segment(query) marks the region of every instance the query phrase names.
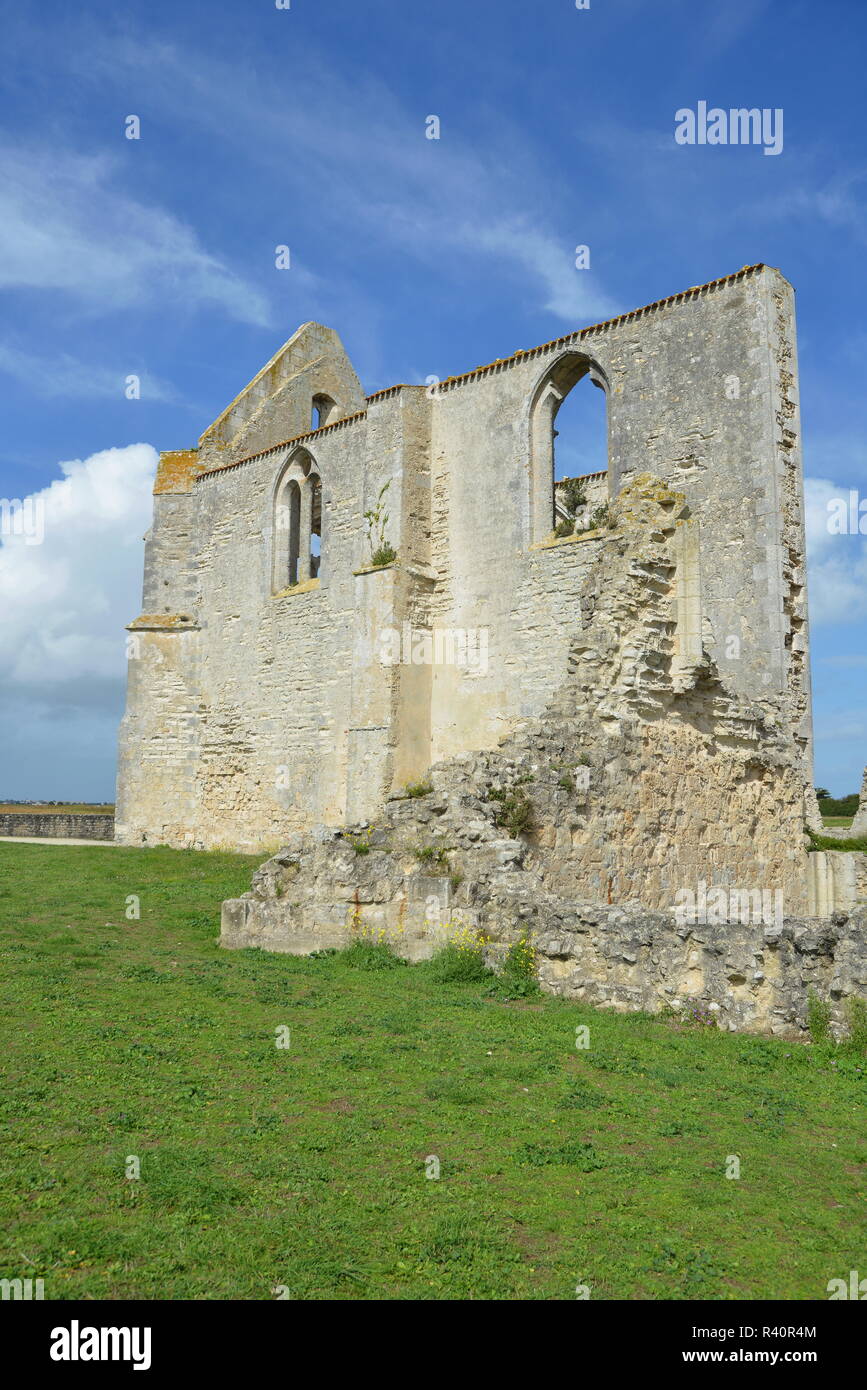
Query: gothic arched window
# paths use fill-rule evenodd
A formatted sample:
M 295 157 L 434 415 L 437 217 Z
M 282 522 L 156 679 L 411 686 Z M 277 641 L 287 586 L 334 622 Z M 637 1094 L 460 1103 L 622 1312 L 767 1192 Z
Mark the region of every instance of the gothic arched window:
M 315 462 L 307 450 L 301 449 L 289 457 L 279 475 L 274 495 L 274 515 L 272 535 L 272 590 L 277 593 L 319 576 L 321 564 L 322 498 L 321 481 Z
M 607 411 L 607 383 L 600 367 L 584 354 L 569 352 L 550 367 L 536 389 L 530 411 L 530 539 L 537 542 L 549 536 L 556 525 L 567 532 L 570 521 L 579 529 L 608 498 Z M 557 445 L 559 433 L 555 422 L 568 397 L 569 401 L 570 428 Z M 594 388 L 603 393 L 596 400 Z M 574 404 L 584 408 L 573 411 Z

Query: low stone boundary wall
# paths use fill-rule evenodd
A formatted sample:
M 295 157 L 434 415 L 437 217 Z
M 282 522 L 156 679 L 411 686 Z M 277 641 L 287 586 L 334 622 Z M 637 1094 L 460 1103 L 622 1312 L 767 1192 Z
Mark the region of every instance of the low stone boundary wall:
M 0 837 L 44 838 L 51 839 L 88 839 L 103 841 L 114 839 L 114 816 L 110 814 L 74 813 L 0 813 Z

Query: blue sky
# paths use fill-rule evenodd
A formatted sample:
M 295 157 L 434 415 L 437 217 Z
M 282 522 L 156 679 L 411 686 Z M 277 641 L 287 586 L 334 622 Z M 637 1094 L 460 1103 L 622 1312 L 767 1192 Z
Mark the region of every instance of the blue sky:
M 187 447 L 300 323 L 314 318 L 338 329 L 367 390 L 458 372 L 760 260 L 779 267 L 797 290 L 802 414 L 809 495 L 817 779 L 839 795 L 857 788 L 867 757 L 867 537 L 827 535 L 826 500 L 851 487 L 867 498 L 867 277 L 867 145 L 864 140 L 867 9 L 860 0 L 728 0 L 596 0 L 579 12 L 571 0 L 364 0 L 293 0 L 287 11 L 266 0 L 134 0 L 78 6 L 43 0 L 5 5 L 0 142 L 0 499 L 42 498 L 47 522 L 42 546 L 7 537 L 0 549 L 0 698 L 5 744 L 0 796 L 111 799 L 125 676 L 123 625 L 140 611 L 141 537 L 148 524 L 154 450 Z M 775 157 L 755 147 L 684 147 L 674 143 L 675 111 L 698 104 L 784 109 L 784 149 Z M 275 246 L 291 246 L 292 270 L 275 269 Z M 575 245 L 591 247 L 591 269 L 575 270 Z M 140 117 L 141 139 L 125 139 L 125 118 Z M 141 377 L 141 399 L 125 398 L 128 375 Z M 441 139 L 425 139 L 426 117 L 440 118 Z

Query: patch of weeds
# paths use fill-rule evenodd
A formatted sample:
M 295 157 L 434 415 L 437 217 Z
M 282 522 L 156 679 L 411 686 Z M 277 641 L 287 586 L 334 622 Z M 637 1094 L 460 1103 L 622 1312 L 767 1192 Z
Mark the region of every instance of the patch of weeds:
M 145 983 L 164 983 L 173 981 L 173 975 L 165 972 L 159 972 L 149 965 L 139 964 L 121 966 L 120 974 L 125 978 Z
M 420 798 L 432 794 L 433 788 L 430 783 L 421 782 L 414 784 L 407 784 L 404 789 L 404 794 L 407 798 L 412 799 Z
M 811 1039 L 814 1044 L 819 1045 L 830 1041 L 830 1025 L 832 1008 L 830 1001 L 821 999 L 812 988 L 808 992 L 807 1017 L 807 1024 Z
M 633 1069 L 636 1073 L 645 1075 L 660 1083 L 670 1089 L 675 1089 L 685 1084 L 687 1078 L 684 1073 L 674 1071 L 669 1068 L 656 1065 L 645 1067 L 637 1063 L 633 1063 Z
M 387 1032 L 393 1035 L 421 1035 L 420 1023 L 416 1014 L 408 1010 L 383 1014 L 379 1020 L 379 1026 Z
M 466 1105 L 477 1105 L 483 1103 L 486 1098 L 485 1093 L 479 1088 L 455 1078 L 446 1078 L 430 1082 L 426 1088 L 426 1096 L 432 1100 L 441 1100 L 451 1104 Z
M 536 952 L 531 937 L 525 933 L 509 947 L 501 969 L 492 983 L 488 993 L 507 1000 L 532 996 L 540 993 L 536 973 Z
M 420 849 L 415 849 L 414 853 L 419 862 L 426 865 L 435 865 L 442 868 L 448 868 L 448 850 L 443 847 L 427 846 Z
M 672 1246 L 662 1244 L 655 1252 L 648 1267 L 651 1272 L 678 1276 L 682 1290 L 688 1296 L 695 1297 L 710 1284 L 722 1278 L 725 1272 L 722 1267 L 718 1256 L 704 1249 L 682 1253 Z
M 578 479 L 571 478 L 563 481 L 558 490 L 559 498 L 565 510 L 573 518 L 578 509 L 586 505 L 587 499 L 585 487 Z
M 561 1102 L 561 1107 L 569 1109 L 600 1109 L 609 1108 L 611 1104 L 605 1095 L 579 1082 L 574 1082 L 567 1090 Z
M 502 789 L 488 788 L 487 800 L 498 803 L 494 812 L 494 822 L 497 827 L 508 830 L 512 839 L 531 834 L 535 827 L 535 810 L 532 802 L 525 792 L 516 784 L 510 789 Z
M 484 956 L 485 938 L 471 928 L 465 927 L 455 932 L 451 938 L 432 958 L 425 967 L 433 979 L 440 983 L 466 983 L 488 981 L 492 973 L 485 963 Z
M 847 1047 L 857 1053 L 867 1053 L 867 1001 L 859 997 L 853 996 L 847 1000 L 846 1010 L 849 1032 L 846 1042 Z
M 604 503 L 595 509 L 591 514 L 588 520 L 588 530 L 600 529 L 604 527 L 612 529 L 616 523 L 613 511 L 608 503 Z
M 555 538 L 563 538 L 575 534 L 575 522 L 574 517 L 560 521 L 554 528 L 554 534 Z
M 608 1056 L 590 1051 L 587 1054 L 587 1061 L 598 1070 L 615 1074 L 628 1075 L 643 1074 L 645 1069 L 636 1058 L 624 1053 L 613 1056 Z
M 758 1070 L 766 1071 L 775 1069 L 778 1061 L 778 1054 L 768 1043 L 761 1040 L 751 1040 L 748 1049 L 738 1054 L 736 1059 L 738 1063 Z
M 259 983 L 253 990 L 253 996 L 256 1002 L 266 1004 L 287 1004 L 293 1001 L 287 1000 L 287 985 L 285 981 L 274 980 Z
M 582 1172 L 596 1171 L 605 1167 L 606 1163 L 595 1150 L 591 1142 L 579 1140 L 567 1140 L 556 1146 L 548 1146 L 531 1143 L 525 1144 L 518 1152 L 517 1159 L 520 1164 L 535 1167 L 558 1165 L 573 1167 Z
M 383 567 L 391 564 L 397 559 L 397 552 L 389 542 L 375 549 L 372 556 L 372 567 Z
M 406 965 L 405 961 L 394 953 L 388 944 L 381 942 L 356 941 L 340 953 L 340 963 L 349 968 L 364 971 L 375 971 L 390 970 Z
M 784 1132 L 785 1126 L 792 1115 L 802 1112 L 803 1108 L 800 1104 L 776 1092 L 766 1091 L 756 1093 L 754 1099 L 758 1102 L 755 1108 L 746 1113 L 745 1118 L 753 1122 L 757 1128 L 771 1135 L 778 1137 Z
M 389 517 L 386 507 L 386 495 L 391 485 L 390 478 L 380 489 L 375 505 L 363 513 L 367 528 L 367 539 L 372 555 L 371 563 L 374 568 L 393 563 L 397 553 L 391 543 L 386 540 L 385 533 Z
M 709 1132 L 706 1127 L 702 1125 L 683 1121 L 673 1120 L 662 1126 L 659 1131 L 660 1137 L 696 1137 L 705 1135 Z
M 160 1206 L 206 1215 L 220 1211 L 237 1203 L 243 1196 L 237 1186 L 212 1171 L 207 1160 L 186 1150 L 175 1152 L 170 1150 L 158 1149 L 143 1155 L 141 1174 L 143 1191 L 151 1201 Z
M 689 1026 L 712 1028 L 717 1028 L 718 1024 L 716 1013 L 704 1001 L 692 999 L 682 1011 L 680 1017 L 682 1023 Z
M 810 841 L 809 852 L 832 850 L 855 852 L 867 852 L 867 836 L 863 837 L 847 839 L 841 839 L 815 833 L 806 825 L 805 831 Z
M 492 1234 L 486 1222 L 457 1213 L 450 1213 L 439 1219 L 428 1237 L 422 1241 L 417 1252 L 417 1257 L 438 1265 L 457 1265 L 465 1268 L 472 1265 L 480 1259 L 498 1251 L 501 1244 L 500 1238 Z

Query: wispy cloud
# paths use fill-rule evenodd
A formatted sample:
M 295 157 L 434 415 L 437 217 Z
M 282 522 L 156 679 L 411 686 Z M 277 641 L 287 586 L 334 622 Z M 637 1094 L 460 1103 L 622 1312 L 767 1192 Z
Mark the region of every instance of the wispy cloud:
M 867 654 L 841 654 L 822 657 L 818 664 L 825 665 L 838 669 L 867 669 Z
M 844 712 L 836 711 L 829 715 L 818 720 L 814 728 L 814 736 L 817 741 L 826 742 L 834 744 L 850 742 L 863 745 L 867 740 L 867 720 L 862 711 L 852 711 Z
M 272 189 L 291 191 L 299 208 L 315 214 L 320 233 L 327 227 L 341 237 L 367 237 L 380 253 L 388 247 L 414 260 L 463 275 L 467 262 L 495 264 L 499 272 L 521 277 L 540 307 L 575 326 L 613 314 L 623 307 L 604 290 L 596 272 L 578 270 L 574 264 L 576 234 L 526 210 L 544 205 L 550 184 L 540 167 L 541 152 L 498 115 L 474 139 L 454 128 L 444 115 L 440 141 L 425 139 L 425 108 L 407 109 L 383 83 L 347 78 L 311 53 L 288 82 L 277 83 L 261 71 L 201 54 L 191 55 L 173 44 L 105 38 L 90 49 L 82 80 L 120 82 L 129 74 L 145 75 L 154 112 L 198 126 L 243 150 L 245 159 L 265 171 Z M 291 158 L 287 158 L 287 134 L 291 130 Z
M 90 157 L 50 143 L 22 145 L 0 142 L 0 289 L 41 290 L 68 294 L 93 313 L 106 313 L 134 305 L 183 301 L 186 305 L 217 304 L 234 319 L 264 326 L 271 318 L 263 293 L 204 248 L 194 230 L 165 209 L 129 196 L 119 187 L 117 163 L 106 156 Z
M 124 400 L 128 376 L 135 375 L 139 378 L 141 399 L 183 405 L 181 397 L 171 384 L 148 372 L 129 365 L 114 368 L 86 363 L 68 354 L 42 355 L 31 353 L 11 344 L 0 342 L 0 370 L 27 387 L 36 396 L 45 398 L 102 399 Z

